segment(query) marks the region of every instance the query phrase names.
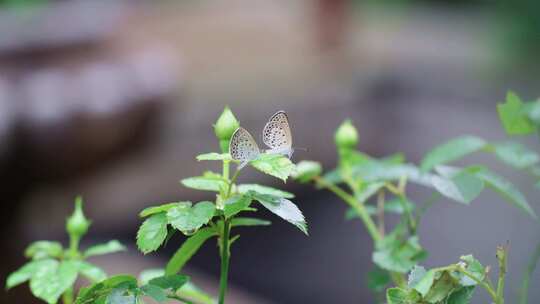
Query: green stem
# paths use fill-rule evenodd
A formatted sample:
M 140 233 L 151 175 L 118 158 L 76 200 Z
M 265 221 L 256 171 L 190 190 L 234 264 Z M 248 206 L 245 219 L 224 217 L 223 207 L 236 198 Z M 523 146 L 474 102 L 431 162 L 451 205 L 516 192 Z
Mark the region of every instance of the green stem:
M 229 178 L 230 165 L 230 161 L 228 160 L 224 160 L 223 163 L 223 178 L 228 180 Z
M 72 304 L 74 299 L 73 288 L 74 287 L 71 287 L 67 289 L 62 296 L 62 302 L 65 304 Z
M 384 213 L 385 203 L 385 193 L 382 189 L 378 192 L 377 199 L 377 210 L 378 218 L 379 232 L 382 237 L 384 237 L 385 233 Z
M 335 194 L 344 201 L 352 208 L 357 212 L 364 224 L 368 232 L 372 239 L 376 242 L 380 241 L 382 238 L 378 231 L 377 227 L 369 214 L 366 209 L 363 203 L 359 202 L 352 196 L 348 193 L 343 190 L 339 187 L 333 184 L 328 182 L 320 176 L 317 176 L 313 178 L 319 186 L 327 189 Z
M 225 198 L 224 198 L 225 200 L 229 198 L 231 194 L 233 186 L 235 183 L 239 175 L 240 171 L 241 170 L 237 170 L 234 174 L 229 183 L 227 192 Z
M 528 293 L 530 280 L 533 273 L 540 258 L 540 243 L 539 243 L 536 248 L 532 256 L 531 257 L 526 270 L 524 274 L 521 288 L 520 292 L 520 296 L 519 303 L 522 304 L 527 304 L 528 302 Z
M 230 249 L 229 237 L 230 229 L 230 223 L 228 219 L 224 219 L 223 226 L 223 231 L 221 235 L 221 245 L 222 243 L 221 250 L 222 250 L 221 255 L 221 268 L 220 281 L 219 300 L 219 304 L 225 304 L 225 296 L 227 288 L 228 274 L 229 269 Z
M 406 215 L 411 234 L 416 234 L 417 225 L 416 220 L 413 215 L 408 203 L 408 199 L 406 195 L 406 176 L 400 180 L 398 187 L 396 187 L 390 183 L 386 184 L 385 186 L 388 190 L 399 198 L 398 202 L 399 201 Z
M 507 246 L 498 246 L 496 255 L 498 260 L 499 268 L 498 280 L 497 285 L 497 299 L 495 299 L 495 304 L 504 304 L 504 295 L 505 281 L 507 269 Z

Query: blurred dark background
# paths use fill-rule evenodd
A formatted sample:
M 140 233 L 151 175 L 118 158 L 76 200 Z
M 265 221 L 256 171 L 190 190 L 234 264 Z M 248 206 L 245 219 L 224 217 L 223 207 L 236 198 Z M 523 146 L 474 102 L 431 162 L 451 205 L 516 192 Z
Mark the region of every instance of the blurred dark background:
M 465 132 L 497 141 L 506 138 L 498 122 L 495 106 L 511 88 L 528 100 L 539 97 L 540 2 L 536 0 L 498 1 L 407 0 L 361 1 L 330 0 L 100 1 L 0 0 L 0 110 L 1 252 L 0 277 L 4 283 L 7 274 L 25 262 L 22 253 L 27 243 L 41 239 L 65 240 L 64 219 L 71 212 L 75 195 L 84 195 L 86 214 L 94 221 L 84 245 L 116 237 L 129 246 L 129 252 L 95 260 L 110 273 L 136 273 L 146 268 L 162 267 L 182 240 L 178 236 L 163 250 L 145 257 L 136 250 L 134 242 L 139 210 L 153 204 L 178 200 L 207 199 L 211 193 L 196 193 L 177 184 L 181 178 L 199 174 L 208 165 L 194 161 L 195 154 L 218 150 L 211 126 L 225 105 L 229 104 L 245 128 L 261 131 L 266 119 L 279 108 L 288 112 L 296 146 L 309 148 L 295 153 L 294 160 L 317 159 L 329 169 L 335 165 L 333 131 L 344 118 L 351 118 L 360 131 L 361 149 L 378 157 L 400 151 L 417 163 L 432 146 Z M 371 268 L 371 243 L 361 223 L 344 221 L 345 205 L 327 193 L 290 182 L 286 184 L 251 171 L 242 179 L 275 185 L 297 194 L 296 201 L 308 219 L 311 235 L 308 239 L 293 227 L 262 211 L 275 225 L 244 231 L 232 251 L 231 303 L 369 303 L 373 300 L 366 286 L 366 274 Z M 419 230 L 423 244 L 430 252 L 427 267 L 454 263 L 460 255 L 472 253 L 485 263 L 495 265 L 494 247 L 509 240 L 511 247 L 508 296 L 513 299 L 529 255 L 540 239 L 539 225 L 488 192 L 468 207 L 443 201 L 430 209 Z M 219 263 L 214 243 L 207 243 L 185 270 L 204 288 L 216 292 Z M 527 177 L 517 174 L 481 155 L 469 158 L 491 165 L 520 186 L 537 212 L 539 194 Z M 0 303 L 34 303 L 26 285 L 0 294 Z M 419 201 L 430 194 L 417 188 L 409 196 Z M 531 287 L 531 303 L 540 298 L 540 289 Z M 473 303 L 484 303 L 488 300 L 479 291 Z M 539 144 L 532 139 L 524 141 L 536 150 Z M 537 286 L 540 278 L 538 271 L 531 286 Z

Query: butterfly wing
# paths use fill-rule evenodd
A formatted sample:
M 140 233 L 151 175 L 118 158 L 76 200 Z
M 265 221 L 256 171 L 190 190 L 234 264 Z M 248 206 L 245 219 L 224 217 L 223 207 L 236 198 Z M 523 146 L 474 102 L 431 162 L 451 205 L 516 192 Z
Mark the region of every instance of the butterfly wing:
M 292 136 L 289 124 L 287 114 L 283 111 L 279 111 L 272 115 L 263 130 L 263 142 L 270 148 L 269 152 L 279 153 L 286 154 L 290 154 L 292 150 Z
M 256 158 L 260 153 L 259 147 L 254 139 L 248 131 L 240 127 L 233 134 L 231 138 L 229 146 L 229 150 L 231 157 L 235 160 L 241 161 L 241 167 L 245 166 L 248 162 Z

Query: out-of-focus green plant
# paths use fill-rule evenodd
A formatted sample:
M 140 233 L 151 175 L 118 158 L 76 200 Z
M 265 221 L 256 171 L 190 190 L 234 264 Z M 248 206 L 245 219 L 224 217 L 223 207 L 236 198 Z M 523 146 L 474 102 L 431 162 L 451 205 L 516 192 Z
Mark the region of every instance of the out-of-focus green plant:
M 83 276 L 91 282 L 98 282 L 108 277 L 102 269 L 85 260 L 93 256 L 102 255 L 125 250 L 124 246 L 115 240 L 106 243 L 93 246 L 81 251 L 79 245 L 81 238 L 86 234 L 91 223 L 84 215 L 82 209 L 82 198 L 78 196 L 75 202 L 75 212 L 67 219 L 66 228 L 70 238 L 69 248 L 63 248 L 59 242 L 51 241 L 38 241 L 31 244 L 25 251 L 25 256 L 31 260 L 18 270 L 9 275 L 6 282 L 6 288 L 10 289 L 29 280 L 30 290 L 34 296 L 50 304 L 57 303 L 61 297 L 64 304 L 73 304 L 74 291 L 73 287 L 79 275 Z
M 145 219 L 137 234 L 137 246 L 145 254 L 156 250 L 178 231 L 188 237 L 167 264 L 164 275 L 174 275 L 180 272 L 183 267 L 205 242 L 212 238 L 216 237 L 221 261 L 219 304 L 224 303 L 227 286 L 231 245 L 238 239 L 239 235 L 232 235 L 233 227 L 270 225 L 268 221 L 250 217 L 244 217 L 240 214 L 256 211 L 255 202 L 294 225 L 307 235 L 307 228 L 303 214 L 291 200 L 295 195 L 281 190 L 258 184 L 235 184 L 241 171 L 237 170 L 230 176 L 230 164 L 234 162 L 229 153 L 229 142 L 233 134 L 239 127 L 239 123 L 229 108 L 225 109 L 213 127 L 222 153 L 215 152 L 202 154 L 196 157 L 200 161 L 218 161 L 222 163 L 222 173 L 207 171 L 200 176 L 183 179 L 181 183 L 186 187 L 197 190 L 215 192 L 214 200 L 194 203 L 187 201 L 175 202 L 147 208 L 139 214 Z M 287 158 L 280 155 L 262 153 L 248 164 L 264 173 L 285 181 L 295 169 L 295 165 Z
M 476 152 L 490 153 L 506 164 L 519 169 L 528 169 L 539 162 L 540 158 L 537 153 L 515 142 L 489 142 L 476 136 L 466 135 L 452 139 L 434 148 L 425 155 L 419 166 L 406 162 L 403 155 L 397 154 L 382 158 L 374 158 L 357 150 L 358 133 L 350 121 L 346 120 L 336 131 L 335 140 L 338 153 L 338 167 L 323 174 L 322 165 L 313 161 L 303 161 L 299 163 L 294 177 L 301 182 L 313 182 L 317 188 L 331 191 L 350 207 L 346 214 L 347 219 L 360 219 L 374 242 L 374 250 L 372 257 L 375 266 L 368 276 L 368 286 L 379 295 L 379 299 L 383 302 L 381 293 L 390 285 L 396 286 L 386 291 L 386 303 L 468 303 L 475 286 L 483 287 L 491 297 L 494 303 L 500 304 L 504 302 L 504 286 L 506 270 L 506 249 L 496 251 L 505 258 L 500 260 L 499 282 L 496 287 L 492 285 L 488 275 L 488 270 L 471 256 L 462 257 L 462 262 L 428 271 L 417 265 L 426 258 L 427 252 L 421 245 L 417 230 L 425 211 L 441 197 L 467 206 L 480 195 L 486 187 L 493 189 L 506 201 L 534 219 L 538 217 L 519 189 L 506 179 L 482 164 L 473 164 L 463 167 L 452 166 L 448 164 Z M 409 198 L 407 194 L 411 183 L 429 188 L 433 193 L 430 199 L 419 205 Z M 513 107 L 500 110 L 503 121 L 514 122 L 511 127 L 516 132 L 532 128 L 528 122 L 513 126 L 517 119 Z M 389 231 L 385 220 L 386 214 L 398 214 L 401 221 Z M 529 114 L 535 113 L 531 107 Z
M 540 100 L 524 102 L 521 99 L 516 93 L 509 91 L 505 102 L 497 105 L 497 109 L 502 126 L 508 135 L 514 136 L 519 135 L 523 136 L 528 135 L 537 135 L 540 128 Z M 528 295 L 530 280 L 540 257 L 540 244 L 538 244 L 531 257 L 523 276 L 523 280 L 520 293 L 520 298 L 519 303 L 524 304 L 528 303 Z M 539 158 L 534 154 L 529 154 L 525 157 L 521 157 L 521 166 L 516 167 L 525 171 L 531 175 L 536 181 L 536 187 L 540 189 L 540 173 Z

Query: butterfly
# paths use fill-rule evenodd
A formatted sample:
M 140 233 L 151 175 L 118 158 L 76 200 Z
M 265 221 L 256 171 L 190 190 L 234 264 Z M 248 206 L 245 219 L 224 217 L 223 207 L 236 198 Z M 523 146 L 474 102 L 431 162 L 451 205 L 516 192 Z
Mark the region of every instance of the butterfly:
M 266 153 L 279 154 L 287 155 L 290 159 L 292 155 L 294 150 L 292 147 L 292 136 L 287 115 L 284 111 L 279 111 L 271 116 L 269 120 L 264 127 L 263 132 L 263 143 L 270 148 L 265 151 Z
M 261 152 L 256 142 L 249 132 L 245 128 L 239 127 L 233 134 L 230 141 L 229 148 L 229 152 L 232 158 L 241 162 L 237 169 L 239 170 L 243 168 L 247 163 L 253 160 L 259 156 Z
M 264 150 L 265 153 L 286 155 L 290 158 L 293 152 L 292 143 L 292 137 L 287 116 L 284 111 L 279 111 L 270 117 L 263 130 L 263 141 L 270 149 Z M 253 137 L 246 129 L 239 127 L 232 135 L 229 146 L 229 151 L 232 158 L 241 162 L 237 169 L 242 169 L 247 163 L 258 157 L 262 153 Z

